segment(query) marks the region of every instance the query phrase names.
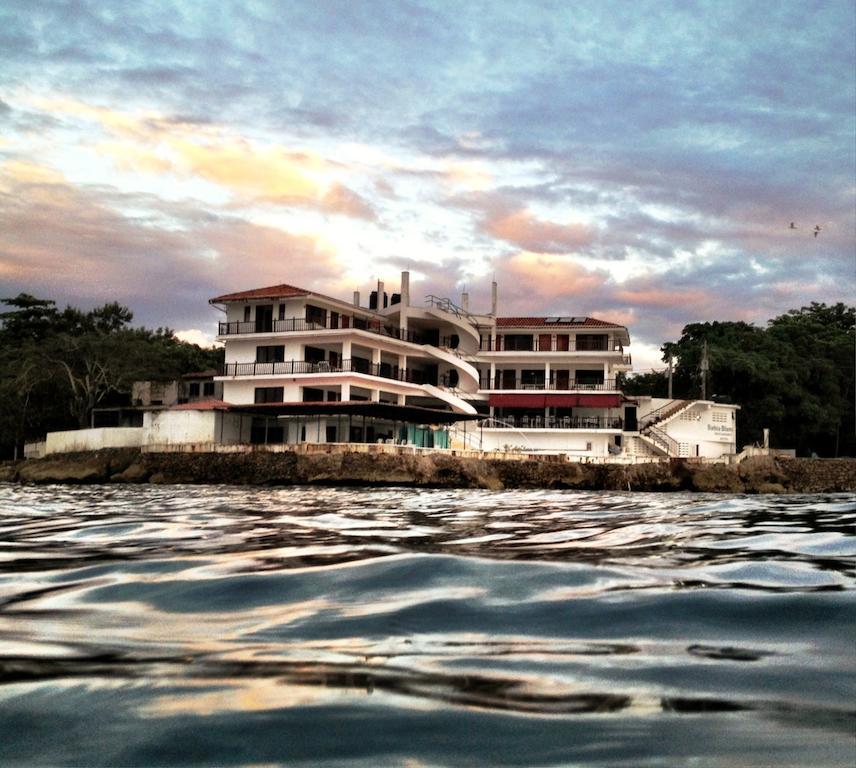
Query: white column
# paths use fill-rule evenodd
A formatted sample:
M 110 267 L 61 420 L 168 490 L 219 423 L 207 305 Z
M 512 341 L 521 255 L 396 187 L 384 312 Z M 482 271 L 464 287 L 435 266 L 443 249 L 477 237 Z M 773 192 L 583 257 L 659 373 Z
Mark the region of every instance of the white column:
M 604 372 L 604 382 L 608 381 L 609 377 L 609 364 L 608 362 L 604 362 L 603 366 Z
M 350 361 L 352 354 L 352 343 L 348 338 L 342 342 L 342 359 Z
M 341 401 L 350 401 L 350 388 L 351 386 L 349 382 L 343 382 L 341 385 Z
M 550 377 L 551 373 L 550 362 L 545 360 L 545 387 L 549 389 Z

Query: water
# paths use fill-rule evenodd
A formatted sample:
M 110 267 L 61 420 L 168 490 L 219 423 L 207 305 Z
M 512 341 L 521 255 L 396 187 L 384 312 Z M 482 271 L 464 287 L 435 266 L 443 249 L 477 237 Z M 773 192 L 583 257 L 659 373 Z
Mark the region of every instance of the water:
M 541 766 L 803 766 L 856 764 L 854 589 L 856 496 L 754 497 L 599 493 L 200 487 L 0 487 L 0 765 L 72 765 Z

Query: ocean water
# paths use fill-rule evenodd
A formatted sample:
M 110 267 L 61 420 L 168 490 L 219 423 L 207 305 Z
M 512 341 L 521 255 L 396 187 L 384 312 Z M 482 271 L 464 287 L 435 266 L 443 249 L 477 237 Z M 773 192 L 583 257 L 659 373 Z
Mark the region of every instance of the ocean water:
M 581 492 L 163 486 L 31 487 L 0 485 L 0 765 L 221 766 L 848 766 L 856 765 L 856 496 L 744 496 Z

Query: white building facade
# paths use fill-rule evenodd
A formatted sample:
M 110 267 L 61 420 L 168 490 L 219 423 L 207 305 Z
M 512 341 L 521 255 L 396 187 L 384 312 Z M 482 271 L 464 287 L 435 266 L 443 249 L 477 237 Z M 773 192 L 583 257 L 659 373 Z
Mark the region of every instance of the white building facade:
M 569 458 L 682 457 L 719 458 L 736 452 L 736 407 L 712 402 L 626 398 L 621 391 L 621 376 L 631 370 L 628 328 L 591 317 L 503 317 L 497 315 L 497 291 L 494 283 L 490 313 L 470 314 L 466 294 L 459 304 L 429 295 L 419 307 L 411 301 L 409 273 L 403 272 L 399 291 L 389 294 L 380 282 L 364 307 L 357 292 L 350 303 L 286 284 L 221 295 L 210 301 L 224 312 L 217 339 L 225 344 L 225 367 L 216 380 L 222 383 L 224 405 L 245 415 L 250 421 L 250 440 L 259 443 L 323 443 L 390 442 L 432 447 L 563 454 Z

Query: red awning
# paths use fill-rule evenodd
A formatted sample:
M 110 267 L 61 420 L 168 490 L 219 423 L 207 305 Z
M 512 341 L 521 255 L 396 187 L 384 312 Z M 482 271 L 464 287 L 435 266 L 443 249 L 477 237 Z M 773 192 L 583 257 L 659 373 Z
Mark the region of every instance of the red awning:
M 492 394 L 489 399 L 489 406 L 496 407 L 527 408 L 562 407 L 581 407 L 612 408 L 619 407 L 621 403 L 621 396 L 617 394 L 569 394 L 565 395 L 540 393 L 528 393 L 524 394 Z

